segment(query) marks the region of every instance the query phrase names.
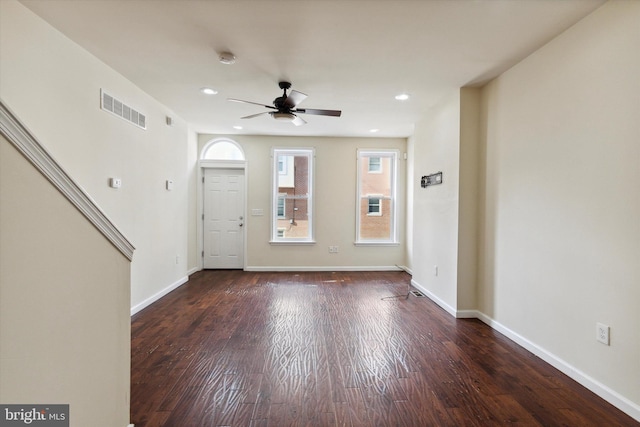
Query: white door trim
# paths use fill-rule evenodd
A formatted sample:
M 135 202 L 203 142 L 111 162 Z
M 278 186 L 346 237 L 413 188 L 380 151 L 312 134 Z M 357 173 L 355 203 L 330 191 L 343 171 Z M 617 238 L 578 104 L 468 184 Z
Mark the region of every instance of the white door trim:
M 246 270 L 248 264 L 247 253 L 247 237 L 248 233 L 247 214 L 248 165 L 247 161 L 223 161 L 201 160 L 199 162 L 197 182 L 197 219 L 196 217 L 197 231 L 196 229 L 198 248 L 197 254 L 198 264 L 198 270 L 203 270 L 204 233 L 203 214 L 204 216 L 204 169 L 243 169 L 245 178 L 244 181 L 244 211 L 243 215 L 245 219 L 245 227 L 243 241 L 243 270 Z

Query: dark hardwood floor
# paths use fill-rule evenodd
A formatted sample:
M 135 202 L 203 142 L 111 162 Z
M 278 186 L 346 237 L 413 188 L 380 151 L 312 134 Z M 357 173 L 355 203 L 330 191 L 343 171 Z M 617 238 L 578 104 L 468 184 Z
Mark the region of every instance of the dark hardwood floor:
M 136 427 L 167 426 L 484 426 L 514 424 L 525 426 L 639 426 L 637 422 L 478 320 L 453 318 L 427 298 L 405 297 L 410 277 L 403 272 L 337 273 L 255 273 L 236 271 L 203 271 L 191 276 L 190 281 L 132 318 L 132 376 L 131 421 Z

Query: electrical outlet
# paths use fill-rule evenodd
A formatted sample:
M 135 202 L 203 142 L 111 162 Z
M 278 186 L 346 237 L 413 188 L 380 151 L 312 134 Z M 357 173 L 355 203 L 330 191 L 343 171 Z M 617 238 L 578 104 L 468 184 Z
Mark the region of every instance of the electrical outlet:
M 438 276 L 438 266 L 436 265 L 434 265 L 434 276 Z
M 329 253 L 337 253 L 339 252 L 338 247 L 339 246 L 329 246 Z
M 597 334 L 596 337 L 597 341 L 598 341 L 606 345 L 610 345 L 610 330 L 609 326 L 599 323 L 598 322 L 596 326 L 597 326 L 596 330 Z

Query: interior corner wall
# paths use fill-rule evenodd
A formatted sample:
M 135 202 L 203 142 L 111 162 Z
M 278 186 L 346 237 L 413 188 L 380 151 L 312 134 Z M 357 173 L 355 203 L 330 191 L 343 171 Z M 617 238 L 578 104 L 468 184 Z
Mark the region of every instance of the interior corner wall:
M 403 155 L 406 150 L 406 138 L 350 138 L 226 135 L 214 135 L 200 134 L 200 148 L 210 141 L 222 137 L 238 142 L 245 154 L 247 163 L 247 219 L 245 226 L 247 237 L 246 260 L 248 270 L 362 270 L 393 269 L 406 264 L 405 238 L 405 212 L 406 162 Z M 315 147 L 314 201 L 315 245 L 273 245 L 269 243 L 271 233 L 270 222 L 272 170 L 271 157 L 271 147 Z M 355 246 L 357 157 L 357 148 L 382 149 L 395 149 L 399 151 L 397 178 L 398 232 L 400 244 L 389 246 Z M 252 209 L 263 209 L 264 215 L 251 216 Z M 329 245 L 339 247 L 339 253 L 328 253 Z
M 4 137 L 0 135 L 0 303 L 0 403 L 5 404 L 69 404 L 71 426 L 124 427 L 129 423 L 130 386 L 130 264 L 128 259 L 108 240 L 34 167 Z
M 413 258 L 411 262 L 413 274 L 412 284 L 425 292 L 436 302 L 449 312 L 455 314 L 457 307 L 458 255 L 459 186 L 460 164 L 460 89 L 452 89 L 450 94 L 438 105 L 428 112 L 427 116 L 417 124 L 412 138 L 413 150 L 413 164 L 415 179 L 413 195 Z M 443 183 L 423 188 L 417 183 L 421 176 L 432 174 L 438 172 L 443 172 Z
M 416 187 L 420 187 L 419 178 L 415 171 L 415 141 L 413 135 L 407 139 L 407 159 L 406 163 L 407 167 L 406 178 L 406 196 L 407 200 L 406 207 L 406 244 L 405 242 L 406 257 L 405 266 L 410 273 L 413 274 L 413 266 L 414 232 L 413 226 L 414 222 L 414 196 Z
M 0 5 L 0 97 L 78 184 L 82 187 L 136 248 L 131 267 L 131 306 L 139 308 L 186 280 L 188 260 L 188 205 L 189 201 L 188 130 L 185 122 L 118 73 L 52 27 L 17 1 L 1 0 Z M 147 129 L 143 130 L 112 114 L 100 109 L 100 89 L 146 115 Z M 110 177 L 121 178 L 122 186 L 118 190 L 109 186 Z M 166 190 L 166 180 L 174 181 L 173 191 Z M 166 116 L 173 117 L 173 127 L 166 124 Z
M 200 219 L 197 210 L 198 202 L 197 198 L 198 180 L 198 157 L 199 153 L 198 146 L 198 134 L 189 128 L 188 139 L 187 174 L 188 198 L 188 212 L 187 216 L 188 222 L 188 243 L 187 274 L 192 274 L 200 269 L 198 253 L 198 247 L 197 224 Z
M 640 420 L 640 310 L 638 304 L 640 300 L 640 141 L 640 2 L 610 1 L 486 86 L 482 94 L 483 181 L 482 188 L 479 309 L 494 322 L 535 347 L 583 383 L 609 396 L 609 400 Z M 610 326 L 610 346 L 604 345 L 596 340 L 596 322 Z
M 459 185 L 458 240 L 457 304 L 456 309 L 460 311 L 477 309 L 478 236 L 479 193 L 480 131 L 480 98 L 481 93 L 480 88 L 460 88 L 460 152 Z

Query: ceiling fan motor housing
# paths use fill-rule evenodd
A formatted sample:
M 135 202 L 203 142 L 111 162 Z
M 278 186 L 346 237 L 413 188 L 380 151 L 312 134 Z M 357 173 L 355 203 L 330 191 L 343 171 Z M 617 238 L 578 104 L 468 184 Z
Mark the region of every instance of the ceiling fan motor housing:
M 274 106 L 280 111 L 287 111 L 291 109 L 285 107 L 284 103 L 286 99 L 286 96 L 280 96 L 282 97 L 277 97 L 273 102 Z
M 273 104 L 278 110 L 282 112 L 289 112 L 290 108 L 286 107 L 285 102 L 287 95 L 286 91 L 292 87 L 291 83 L 286 81 L 280 81 L 279 84 L 280 89 L 283 89 L 284 92 L 283 95 L 274 99 Z

